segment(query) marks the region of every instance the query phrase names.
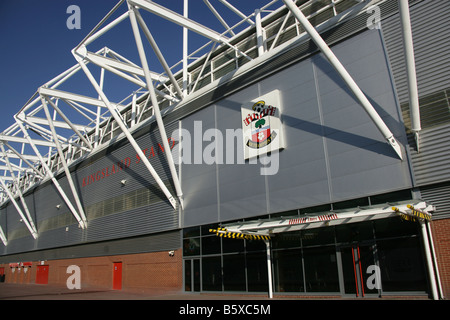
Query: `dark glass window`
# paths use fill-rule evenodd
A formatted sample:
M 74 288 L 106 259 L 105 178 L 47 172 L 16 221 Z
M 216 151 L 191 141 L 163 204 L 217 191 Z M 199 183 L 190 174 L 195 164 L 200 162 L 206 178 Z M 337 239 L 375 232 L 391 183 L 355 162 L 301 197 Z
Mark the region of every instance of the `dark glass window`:
M 201 226 L 201 235 L 204 236 L 212 235 L 214 234 L 209 231 L 211 230 L 219 228 L 219 224 L 216 223 L 216 224 L 205 225 Z
M 336 227 L 336 241 L 339 243 L 348 243 L 356 241 L 373 240 L 373 227 L 372 222 L 367 222 L 357 223 L 343 224 Z
M 289 248 L 300 247 L 301 245 L 301 233 L 297 231 L 297 232 L 280 233 L 275 235 L 272 239 L 272 249 L 278 249 Z
M 305 279 L 306 281 L 305 286 L 307 292 L 339 292 L 339 285 L 336 254 L 335 246 L 330 246 L 326 247 L 309 248 L 303 249 L 304 264 L 305 272 Z
M 203 255 L 214 254 L 219 254 L 221 251 L 221 244 L 220 242 L 221 238 L 214 235 L 215 236 L 202 237 L 202 253 Z
M 408 200 L 412 199 L 412 195 L 410 190 L 408 189 L 409 190 L 404 190 L 393 192 L 383 194 L 379 195 L 371 196 L 370 199 L 372 205 L 379 204 L 385 204 L 389 202 L 396 202 L 401 201 Z
M 186 239 L 183 239 L 183 256 L 187 256 L 200 255 L 200 238 L 190 238 Z
M 260 240 L 246 240 L 246 250 L 247 252 L 254 251 L 262 251 L 262 250 L 266 251 L 266 245 L 264 241 Z
M 402 220 L 399 216 L 394 218 L 386 219 L 382 219 L 374 221 L 375 230 L 375 234 L 377 239 L 384 238 L 404 236 L 414 235 L 418 235 L 418 223 L 412 221 L 408 221 Z
M 246 291 L 245 265 L 245 256 L 242 254 L 238 254 L 234 255 L 223 255 L 223 282 L 225 291 Z
M 184 274 L 185 290 L 185 291 L 189 292 L 192 290 L 191 267 L 191 260 L 185 260 Z
M 301 231 L 301 235 L 302 241 L 303 246 L 309 246 L 329 244 L 334 244 L 335 242 L 334 227 L 325 227 L 323 228 L 315 228 Z
M 183 231 L 183 238 L 193 237 L 197 237 L 200 236 L 200 228 L 198 227 L 192 227 L 190 228 L 185 228 Z
M 242 253 L 244 250 L 244 240 L 240 239 L 224 238 L 222 238 L 222 242 L 223 250 L 224 253 L 238 253 L 236 252 Z
M 304 292 L 303 272 L 301 254 L 301 249 L 294 249 L 292 250 L 279 250 L 273 251 L 273 261 L 277 261 L 274 264 L 274 291 L 279 292 Z
M 377 248 L 381 272 L 382 286 L 383 291 L 387 292 L 408 291 L 425 291 L 427 287 L 426 275 L 425 270 L 424 261 L 418 237 L 410 237 L 401 239 L 377 241 Z
M 202 289 L 205 291 L 222 291 L 222 276 L 221 261 L 221 257 L 217 256 L 218 257 L 204 257 L 202 260 Z
M 266 252 L 259 252 L 257 253 L 251 253 L 246 255 L 247 265 L 247 270 L 248 292 L 266 292 L 268 289 L 267 259 Z
M 347 209 L 354 208 L 360 206 L 368 206 L 369 204 L 369 198 L 367 197 L 363 197 L 365 198 L 361 198 L 350 200 L 339 202 L 333 203 L 333 209 L 336 210 Z

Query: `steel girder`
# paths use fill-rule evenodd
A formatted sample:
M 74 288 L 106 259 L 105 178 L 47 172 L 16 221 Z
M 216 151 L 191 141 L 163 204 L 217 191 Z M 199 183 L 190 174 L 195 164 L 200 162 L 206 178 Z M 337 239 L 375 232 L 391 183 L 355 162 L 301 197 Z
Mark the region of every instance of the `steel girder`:
M 249 66 L 254 66 L 288 48 L 291 42 L 278 46 L 279 37 L 290 27 L 286 22 L 291 15 L 296 16 L 313 4 L 309 1 L 296 9 L 291 6 L 293 1 L 285 0 L 286 6 L 280 0 L 266 1 L 264 6 L 247 15 L 225 0 L 217 0 L 220 4 L 207 0 L 202 1 L 205 6 L 219 22 L 223 30 L 214 30 L 190 18 L 188 14 L 188 0 L 184 0 L 184 11 L 180 14 L 152 1 L 140 0 L 121 0 L 72 51 L 76 64 L 40 87 L 37 91 L 15 116 L 15 124 L 0 133 L 0 171 L 4 172 L 1 177 L 0 204 L 11 200 L 33 237 L 37 237 L 38 233 L 32 213 L 27 209 L 23 194 L 34 185 L 44 180 L 51 180 L 81 228 L 86 228 L 88 223 L 84 208 L 69 170 L 71 164 L 82 156 L 93 153 L 120 130 L 143 160 L 145 165 L 173 207 L 183 206 L 183 194 L 168 142 L 163 120 L 162 101 L 172 109 L 182 106 L 198 93 L 197 86 L 202 77 L 213 77 L 212 70 L 208 76 L 206 69 L 212 68 L 213 51 L 219 48 L 234 53 L 236 62 L 243 58 L 251 62 Z M 133 136 L 133 131 L 149 113 L 157 123 L 178 200 L 173 196 L 145 156 Z M 158 16 L 183 28 L 183 45 L 181 61 L 172 67 L 150 31 L 153 26 L 140 11 Z M 127 19 L 130 23 L 140 63 L 133 62 L 124 55 L 106 46 L 95 52 L 88 51 L 88 47 Z M 103 79 L 106 73 L 134 86 L 120 101 L 113 101 L 105 87 L 108 82 Z M 254 49 L 242 50 L 236 41 L 242 32 L 251 29 L 255 29 L 257 58 L 252 58 L 249 52 Z M 97 96 L 93 97 L 63 87 L 81 72 Z M 287 14 L 278 19 L 282 22 L 270 39 L 266 36 L 266 27 L 262 15 L 277 15 L 287 7 Z M 188 54 L 188 30 L 205 38 L 206 44 Z M 163 72 L 152 71 L 145 47 L 147 43 L 159 62 Z M 64 191 L 55 176 L 61 172 L 66 174 L 70 188 Z M 357 14 L 368 6 L 383 0 L 374 0 L 354 6 L 352 14 Z M 227 21 L 227 17 L 219 11 L 224 8 L 240 21 L 236 22 Z M 198 64 L 198 73 L 195 78 L 189 69 L 191 60 Z M 373 120 L 387 138 L 394 139 L 378 120 Z M 313 12 L 299 21 L 303 25 L 319 12 Z M 8 240 L 0 225 L 0 237 L 5 246 Z M 341 0 L 335 0 L 321 9 L 334 8 Z M 325 22 L 316 28 L 322 31 L 333 24 Z M 93 74 L 93 68 L 100 69 L 100 79 L 96 79 Z M 125 11 L 113 20 L 111 16 L 121 8 Z M 343 20 L 347 15 L 341 14 Z M 269 39 L 273 45 L 268 46 Z

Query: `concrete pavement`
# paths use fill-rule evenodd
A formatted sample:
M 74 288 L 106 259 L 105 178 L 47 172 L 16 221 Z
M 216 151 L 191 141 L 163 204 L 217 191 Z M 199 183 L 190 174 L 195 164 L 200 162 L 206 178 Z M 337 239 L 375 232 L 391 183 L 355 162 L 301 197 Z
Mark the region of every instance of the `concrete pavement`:
M 225 295 L 203 294 L 188 294 L 180 292 L 138 292 L 122 290 L 110 290 L 102 288 L 84 288 L 71 290 L 65 287 L 47 285 L 33 284 L 24 284 L 0 283 L 0 300 L 267 300 L 269 297 L 262 295 L 251 296 L 245 295 Z

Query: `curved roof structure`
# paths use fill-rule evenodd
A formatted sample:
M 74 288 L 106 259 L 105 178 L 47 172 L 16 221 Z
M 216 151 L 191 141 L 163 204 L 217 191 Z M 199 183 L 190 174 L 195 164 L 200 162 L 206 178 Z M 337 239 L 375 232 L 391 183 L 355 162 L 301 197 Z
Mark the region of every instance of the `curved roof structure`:
M 184 0 L 183 6 L 177 9 L 164 6 L 167 1 L 120 0 L 86 37 L 71 50 L 76 64 L 42 85 L 14 117 L 15 123 L 0 134 L 0 204 L 12 201 L 32 234 L 37 237 L 37 232 L 23 199 L 23 194 L 43 181 L 52 180 L 81 227 L 86 227 L 86 216 L 81 203 L 78 199 L 76 187 L 70 176 L 70 166 L 86 158 L 119 138 L 127 138 L 138 154 L 142 152 L 133 137 L 133 132 L 150 121 L 157 122 L 163 143 L 168 143 L 163 121 L 165 115 L 178 109 L 238 74 L 252 69 L 296 43 L 314 38 L 307 25 L 320 32 L 366 10 L 369 6 L 381 1 L 341 0 L 275 0 L 253 1 L 207 0 L 191 2 Z M 147 160 L 145 165 L 173 206 L 183 205 L 183 196 L 168 145 L 166 155 L 177 194 L 171 194 Z M 56 176 L 62 173 L 66 175 L 76 202 L 72 203 L 59 185 Z M 174 37 L 173 48 L 162 48 L 156 39 L 170 30 L 166 37 Z M 118 29 L 122 30 L 116 37 L 123 39 L 126 50 L 108 45 Z M 395 150 L 395 139 L 380 129 Z M 188 6 L 195 6 L 195 17 L 189 16 L 193 9 Z M 299 15 L 304 17 L 305 21 L 299 20 Z M 79 88 L 87 88 L 81 91 L 75 91 Z M 128 46 L 132 41 L 134 48 Z

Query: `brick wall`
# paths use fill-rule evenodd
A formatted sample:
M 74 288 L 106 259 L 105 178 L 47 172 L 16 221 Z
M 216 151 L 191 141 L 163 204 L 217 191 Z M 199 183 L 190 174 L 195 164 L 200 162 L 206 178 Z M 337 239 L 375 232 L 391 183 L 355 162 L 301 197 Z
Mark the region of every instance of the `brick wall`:
M 450 219 L 445 219 L 441 220 L 432 221 L 431 226 L 432 232 L 438 264 L 439 272 L 441 280 L 444 297 L 449 300 L 450 296 Z
M 168 251 L 149 253 L 85 258 L 43 261 L 45 262 L 34 261 L 32 266 L 24 273 L 22 268 L 15 268 L 14 273 L 8 265 L 1 265 L 5 268 L 6 282 L 11 283 L 27 283 L 34 284 L 36 281 L 36 274 L 38 265 L 48 265 L 48 284 L 58 286 L 66 286 L 66 281 L 71 274 L 66 273 L 68 266 L 73 265 L 80 267 L 81 275 L 81 288 L 87 288 L 112 289 L 113 285 L 113 264 L 117 262 L 122 262 L 122 290 L 138 292 L 168 292 L 166 291 L 178 292 L 182 290 L 182 254 L 181 250 L 176 250 L 174 256 L 169 256 Z

